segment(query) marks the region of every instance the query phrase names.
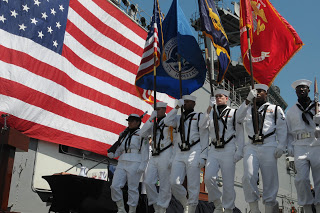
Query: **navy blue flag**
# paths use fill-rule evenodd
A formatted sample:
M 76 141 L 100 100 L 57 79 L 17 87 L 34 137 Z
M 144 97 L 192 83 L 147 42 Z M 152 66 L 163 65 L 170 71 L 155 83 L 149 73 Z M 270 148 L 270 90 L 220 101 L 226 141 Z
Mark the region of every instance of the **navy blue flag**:
M 213 0 L 198 0 L 200 13 L 201 23 L 201 29 L 206 36 L 206 37 L 210 38 L 216 50 L 219 62 L 219 71 L 217 81 L 219 83 L 222 81 L 230 63 L 230 52 L 228 39 L 221 22 L 220 18 Z
M 193 35 L 191 28 L 183 12 L 179 6 L 178 0 L 173 0 L 173 1 L 168 13 L 163 22 L 163 36 L 164 44 L 161 48 L 161 53 L 162 55 L 160 64 L 157 68 L 157 92 L 162 92 L 176 98 L 180 98 L 179 81 L 179 72 L 177 56 L 180 55 L 182 63 L 181 62 L 182 85 L 182 95 L 190 94 L 202 86 L 206 76 L 206 67 L 202 53 L 194 36 Z M 142 76 L 135 84 L 145 89 L 153 89 L 153 75 L 152 73 Z

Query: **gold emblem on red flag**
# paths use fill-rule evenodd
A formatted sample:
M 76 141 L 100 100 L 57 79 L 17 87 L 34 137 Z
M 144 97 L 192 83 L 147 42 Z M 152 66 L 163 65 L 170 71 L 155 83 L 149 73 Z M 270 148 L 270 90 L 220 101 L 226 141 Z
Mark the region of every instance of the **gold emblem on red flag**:
M 261 8 L 261 4 L 258 2 L 252 1 L 250 2 L 252 9 L 253 17 L 256 23 L 257 23 L 254 28 L 254 32 L 257 32 L 257 35 L 261 34 L 259 33 L 265 30 L 266 28 L 265 24 L 261 22 L 269 23 L 268 22 L 265 13 L 263 9 L 259 9 Z M 262 5 L 265 7 L 265 4 Z M 259 18 L 260 16 L 260 20 Z M 262 18 L 262 22 L 261 20 Z
M 283 67 L 292 57 L 302 47 L 303 43 L 298 35 L 291 25 L 278 13 L 272 5 L 269 0 L 240 0 L 240 29 L 241 51 L 243 62 L 244 65 L 249 74 L 253 73 L 253 78 L 258 82 L 263 84 L 270 85 Z M 249 47 L 251 47 L 251 59 L 253 72 L 250 69 L 250 60 L 248 56 Z M 250 33 L 246 33 L 248 29 Z

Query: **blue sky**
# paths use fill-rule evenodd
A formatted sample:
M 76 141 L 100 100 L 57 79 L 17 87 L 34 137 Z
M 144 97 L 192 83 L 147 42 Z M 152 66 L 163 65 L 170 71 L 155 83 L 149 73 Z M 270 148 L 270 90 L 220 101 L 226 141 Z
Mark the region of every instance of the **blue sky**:
M 291 107 L 297 100 L 295 92 L 291 87 L 291 83 L 299 79 L 308 79 L 313 81 L 315 76 L 320 83 L 320 67 L 318 67 L 320 60 L 320 43 L 317 38 L 320 38 L 320 20 L 318 15 L 320 8 L 320 1 L 313 1 L 309 0 L 304 2 L 296 0 L 270 0 L 270 1 L 276 9 L 293 27 L 297 32 L 305 45 L 302 48 L 288 63 L 281 71 L 273 83 L 280 88 L 280 93 L 284 99 L 288 103 L 288 107 Z M 196 12 L 198 12 L 197 0 L 179 0 L 180 6 L 188 19 Z M 141 8 L 151 15 L 153 6 L 153 0 L 134 0 Z M 159 0 L 161 11 L 166 14 L 173 0 Z M 237 50 L 232 50 L 232 58 L 235 59 L 240 56 L 239 49 Z M 233 6 L 231 4 L 231 0 L 224 0 L 223 4 L 233 10 Z M 313 98 L 313 84 L 312 85 L 310 94 L 312 100 Z M 236 0 L 234 1 L 238 2 L 240 1 Z

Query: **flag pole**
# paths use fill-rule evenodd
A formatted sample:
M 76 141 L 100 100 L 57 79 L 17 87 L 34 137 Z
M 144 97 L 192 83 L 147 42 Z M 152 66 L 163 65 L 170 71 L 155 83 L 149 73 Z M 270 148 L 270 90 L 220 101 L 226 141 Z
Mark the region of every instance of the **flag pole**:
M 154 75 L 153 82 L 154 100 L 154 105 L 153 103 L 154 109 L 154 111 L 156 111 L 157 105 L 157 88 L 156 83 L 157 76 L 156 71 L 157 65 L 156 67 L 157 61 L 157 56 L 158 52 L 156 46 L 154 46 L 154 50 L 153 54 L 154 58 L 153 75 Z M 157 146 L 156 136 L 157 134 L 157 116 L 156 116 L 153 121 L 154 122 L 153 127 L 153 149 L 152 154 L 155 155 L 159 155 L 160 153 L 160 147 Z M 157 2 L 158 3 L 154 2 L 154 12 L 153 17 L 156 24 L 156 11 L 157 11 L 155 7 L 158 7 L 159 5 L 157 0 Z M 160 24 L 161 22 L 160 9 L 158 8 L 159 10 L 159 14 Z M 157 40 L 154 40 L 154 45 L 156 41 Z M 161 29 L 161 34 L 162 32 L 162 27 Z M 152 27 L 155 29 L 155 26 Z M 154 25 L 156 25 L 155 23 Z M 160 25 L 161 27 L 161 24 Z M 163 43 L 163 40 L 162 41 Z
M 211 97 L 214 97 L 214 90 L 213 86 L 212 73 L 210 61 L 209 57 L 207 44 L 206 40 L 206 36 L 205 38 L 205 52 L 207 67 L 209 75 L 209 81 L 211 93 Z M 215 131 L 217 143 L 217 146 L 221 146 L 222 145 L 220 140 L 219 131 L 219 126 L 217 116 L 216 108 L 214 105 L 213 107 L 214 115 L 213 113 Z M 204 36 L 204 33 L 203 34 Z
M 155 155 L 159 155 L 159 147 L 157 147 L 156 135 L 157 133 L 157 121 L 156 123 L 157 115 L 154 119 L 153 132 L 153 150 L 152 154 Z M 154 56 L 154 69 L 153 67 L 154 81 L 153 87 L 154 95 L 154 110 L 156 110 L 157 106 L 157 100 L 156 93 L 157 95 L 156 84 L 156 66 L 157 54 L 155 51 Z
M 247 26 L 246 25 L 247 33 L 248 44 L 249 62 L 250 62 L 251 84 L 252 89 L 254 89 L 253 69 L 252 60 L 251 48 L 250 35 L 250 28 Z M 258 139 L 259 137 L 258 122 L 257 111 L 256 98 L 253 98 L 253 112 L 254 114 L 252 115 L 254 119 L 253 120 L 255 136 L 255 139 Z
M 319 95 L 317 81 L 315 76 L 314 83 L 314 94 L 315 110 L 315 114 L 316 116 L 319 112 Z M 316 128 L 315 135 L 317 137 L 319 137 L 319 133 L 318 133 L 320 128 L 318 124 L 316 124 Z
M 318 106 L 319 100 L 319 95 L 317 81 L 315 76 L 314 83 L 314 94 L 315 110 L 315 114 L 318 114 L 319 112 L 319 104 Z
M 185 130 L 184 126 L 181 126 L 182 125 L 184 125 L 184 117 L 183 110 L 184 112 L 183 106 L 182 104 L 181 109 L 180 124 L 181 137 L 182 143 L 182 149 L 186 149 L 187 147 L 186 148 L 185 137 Z M 177 55 L 179 74 L 179 81 L 180 95 L 180 99 L 182 99 L 182 93 L 183 95 L 182 88 L 182 78 L 181 63 L 181 59 L 180 54 Z
M 203 33 L 204 38 L 205 36 L 205 53 L 207 68 L 208 70 L 209 80 L 211 95 L 212 98 L 214 95 L 214 91 L 213 86 L 212 73 L 210 61 L 208 50 L 205 34 Z

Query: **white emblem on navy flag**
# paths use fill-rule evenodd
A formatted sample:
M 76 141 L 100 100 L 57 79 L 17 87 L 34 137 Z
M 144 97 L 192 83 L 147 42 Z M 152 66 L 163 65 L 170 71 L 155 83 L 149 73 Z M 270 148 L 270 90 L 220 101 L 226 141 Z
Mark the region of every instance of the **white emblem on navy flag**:
M 168 59 L 162 62 L 164 69 L 172 78 L 179 79 L 179 70 L 177 58 L 177 37 L 173 37 L 175 38 L 172 38 L 165 44 L 164 49 L 164 53 L 167 57 Z M 186 80 L 191 79 L 198 75 L 199 71 L 188 62 L 185 59 L 181 58 L 182 60 L 181 66 L 182 76 L 182 80 Z

